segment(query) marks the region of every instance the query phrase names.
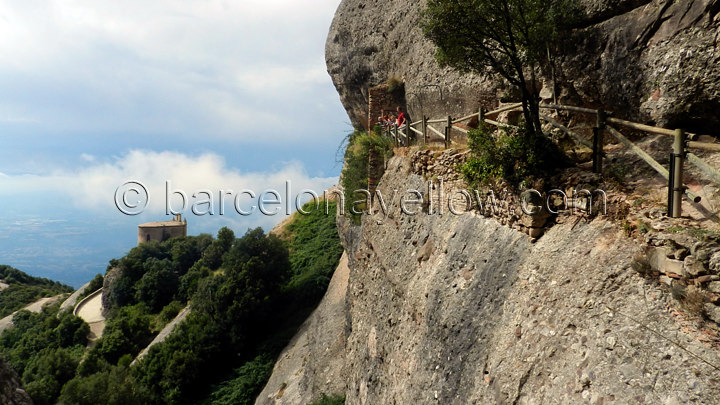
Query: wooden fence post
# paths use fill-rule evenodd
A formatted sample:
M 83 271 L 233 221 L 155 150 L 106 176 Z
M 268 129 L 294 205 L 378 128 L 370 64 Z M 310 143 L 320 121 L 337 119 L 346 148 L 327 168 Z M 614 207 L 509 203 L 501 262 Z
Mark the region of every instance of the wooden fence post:
M 673 146 L 673 151 L 670 157 L 670 169 L 668 187 L 668 215 L 673 218 L 679 218 L 682 214 L 682 197 L 684 193 L 684 187 L 682 183 L 684 161 L 685 155 L 685 144 L 686 136 L 684 130 L 676 128 Z
M 428 139 L 427 129 L 429 117 L 425 116 L 423 116 L 422 130 L 423 138 L 423 143 L 425 147 L 427 145 Z
M 450 137 L 452 125 L 452 120 L 451 116 L 447 116 L 447 124 L 445 130 L 445 146 L 446 150 L 450 145 L 451 143 L 450 141 Z
M 602 161 L 603 157 L 603 150 L 604 144 L 603 140 L 604 136 L 604 131 L 606 123 L 606 114 L 604 110 L 598 108 L 597 115 L 597 120 L 595 128 L 593 128 L 593 173 L 602 173 L 603 163 Z
M 393 131 L 395 142 L 396 147 L 399 146 L 399 135 L 397 123 L 394 123 L 393 126 Z

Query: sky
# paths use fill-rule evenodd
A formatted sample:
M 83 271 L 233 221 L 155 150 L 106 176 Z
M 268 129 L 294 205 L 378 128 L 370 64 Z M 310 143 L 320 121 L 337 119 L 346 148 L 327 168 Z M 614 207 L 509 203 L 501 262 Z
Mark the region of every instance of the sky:
M 188 198 L 184 212 L 189 234 L 214 233 L 222 226 L 229 226 L 239 237 L 249 228 L 261 226 L 267 230 L 286 217 L 286 188 L 293 206 L 296 194 L 304 190 L 322 191 L 336 184 L 340 168 L 337 150 L 352 127 L 330 79 L 324 63 L 324 43 L 339 0 L 148 1 L 66 0 L 0 0 L 0 135 L 0 262 L 30 273 L 78 286 L 105 270 L 109 259 L 121 257 L 137 243 L 137 224 L 168 219 L 167 211 L 182 211 L 181 192 Z M 276 190 L 284 205 L 270 205 L 273 217 L 259 212 L 258 199 L 273 200 L 266 190 Z M 143 209 L 139 215 L 126 215 L 118 209 L 116 201 Z M 237 213 L 234 199 L 244 211 L 257 207 L 249 217 Z M 148 191 L 147 199 L 136 192 L 141 188 Z M 220 193 L 226 209 L 220 214 Z

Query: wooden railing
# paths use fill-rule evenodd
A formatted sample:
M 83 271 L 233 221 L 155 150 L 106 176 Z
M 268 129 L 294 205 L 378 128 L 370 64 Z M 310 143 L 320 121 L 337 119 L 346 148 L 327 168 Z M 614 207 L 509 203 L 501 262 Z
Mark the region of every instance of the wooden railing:
M 720 144 L 696 141 L 698 135 L 679 129 L 674 130 L 637 123 L 612 117 L 611 114 L 601 109 L 593 109 L 581 107 L 549 104 L 541 104 L 539 108 L 566 111 L 596 115 L 596 124 L 593 130 L 593 142 L 589 141 L 551 117 L 541 113 L 540 118 L 567 134 L 576 142 L 593 150 L 593 172 L 602 173 L 604 146 L 603 138 L 606 131 L 642 159 L 668 182 L 668 216 L 673 217 L 680 217 L 682 213 L 682 196 L 686 195 L 692 203 L 699 203 L 701 198 L 682 184 L 683 169 L 686 161 L 691 163 L 712 180 L 720 184 L 720 172 L 688 150 L 697 149 L 716 152 L 720 152 Z M 426 117 L 419 121 L 404 124 L 400 127 L 394 125 L 385 129 L 386 135 L 392 138 L 398 146 L 409 146 L 414 138 L 422 137 L 423 144 L 427 144 L 429 135 L 434 134 L 443 139 L 445 148 L 451 146 L 451 134 L 453 130 L 467 134 L 468 130 L 456 124 L 476 118 L 481 122 L 498 127 L 518 128 L 486 117 L 523 107 L 521 103 L 515 103 L 488 112 L 480 111 L 455 119 L 450 116 L 433 120 Z M 660 135 L 673 136 L 674 141 L 670 157 L 670 163 L 667 169 L 609 124 Z

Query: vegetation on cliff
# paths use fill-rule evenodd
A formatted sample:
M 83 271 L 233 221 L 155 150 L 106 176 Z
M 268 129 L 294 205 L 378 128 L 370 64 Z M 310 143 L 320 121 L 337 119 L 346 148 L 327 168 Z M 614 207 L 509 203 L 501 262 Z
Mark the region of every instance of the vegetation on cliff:
M 186 404 L 203 402 L 211 404 L 251 404 L 269 377 L 276 357 L 321 298 L 342 252 L 335 225 L 335 203 L 329 203 L 330 216 L 310 205 L 303 207 L 310 215 L 297 215 L 287 226 L 283 239 L 256 228 L 237 239 L 229 228 L 220 229 L 217 238 L 204 235 L 144 243 L 132 249 L 125 257 L 111 262 L 110 269 L 121 268 L 120 276 L 103 291 L 112 297 L 110 315 L 102 337 L 86 352 L 88 325 L 68 312 L 58 313 L 58 306 L 37 315 L 21 312 L 16 318 L 17 327 L 0 336 L 0 351 L 20 374 L 29 393 L 38 404 L 61 402 L 65 404 Z M 189 300 L 192 311 L 165 341 L 152 347 L 137 365 L 129 365 L 136 356 Z
M 350 212 L 355 223 L 359 223 L 359 215 L 352 211 L 365 209 L 364 205 L 360 204 L 354 205 L 353 201 L 365 200 L 367 196 L 356 191 L 369 189 L 368 179 L 380 180 L 372 174 L 377 169 L 372 166 L 383 165 L 385 160 L 392 156 L 393 150 L 392 140 L 381 134 L 381 129 L 377 127 L 369 132 L 358 129 L 349 135 L 344 157 L 344 166 L 340 178 L 347 206 L 346 210 Z
M 460 168 L 466 181 L 472 185 L 488 184 L 501 178 L 515 187 L 524 181 L 528 183 L 531 179 L 545 176 L 549 171 L 566 163 L 567 159 L 551 139 L 541 134 L 526 134 L 525 129 L 514 130 L 510 128 L 504 128 L 499 131 L 499 136 L 494 136 L 495 132 L 484 126 L 468 131 L 468 144 L 471 154 L 466 163 Z
M 440 64 L 451 66 L 465 72 L 470 71 L 483 74 L 490 70 L 504 78 L 520 91 L 527 134 L 542 132 L 539 114 L 539 89 L 537 77 L 543 64 L 550 64 L 551 48 L 556 40 L 561 27 L 569 21 L 574 14 L 573 10 L 574 2 L 567 0 L 509 0 L 505 1 L 485 0 L 480 1 L 430 0 L 423 15 L 423 27 L 425 34 L 438 47 L 436 57 Z

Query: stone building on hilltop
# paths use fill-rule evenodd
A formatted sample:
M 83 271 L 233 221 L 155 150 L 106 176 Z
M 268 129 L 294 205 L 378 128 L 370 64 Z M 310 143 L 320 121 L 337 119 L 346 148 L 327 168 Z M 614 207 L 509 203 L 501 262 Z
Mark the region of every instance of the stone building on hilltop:
M 174 237 L 182 237 L 187 235 L 187 221 L 181 218 L 181 214 L 177 214 L 172 221 L 151 222 L 139 225 L 138 228 L 138 245 L 142 243 L 155 240 L 156 241 L 162 241 Z

